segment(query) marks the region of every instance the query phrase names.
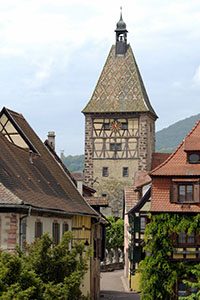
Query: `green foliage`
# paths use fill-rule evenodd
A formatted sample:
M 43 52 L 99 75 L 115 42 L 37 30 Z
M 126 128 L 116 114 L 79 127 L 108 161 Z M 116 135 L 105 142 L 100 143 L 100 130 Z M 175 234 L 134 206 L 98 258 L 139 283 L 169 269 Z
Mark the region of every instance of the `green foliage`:
M 200 118 L 200 114 L 193 116 L 177 122 L 168 127 L 161 130 L 156 133 L 156 152 L 163 152 L 168 153 L 173 152 L 175 148 L 179 145 L 184 138 L 193 127 L 195 124 Z
M 174 233 L 178 234 L 184 231 L 188 232 L 188 233 L 200 231 L 200 215 L 195 216 L 195 217 L 177 214 L 170 214 L 164 213 L 151 216 L 152 222 L 146 226 L 145 237 L 146 246 L 144 247 L 144 251 L 149 251 L 152 256 L 146 256 L 144 260 L 140 262 L 139 269 L 141 277 L 140 287 L 142 292 L 141 296 L 141 300 L 168 300 L 173 299 L 174 293 L 174 286 L 178 279 L 185 278 L 194 270 L 199 266 L 192 261 L 189 265 L 185 262 L 171 261 L 170 256 L 173 250 L 173 243 L 171 238 Z
M 183 281 L 183 283 L 193 288 L 195 288 L 199 289 L 197 293 L 186 297 L 179 297 L 179 300 L 199 300 L 200 298 L 200 264 L 199 264 L 195 266 L 194 267 L 191 271 L 191 273 L 195 276 L 198 281 L 196 282 L 190 282 L 186 280 Z
M 70 155 L 66 157 L 64 155 L 62 159 L 62 160 L 65 165 L 69 170 L 74 171 L 78 171 L 82 172 L 84 168 L 84 155 L 76 155 L 74 156 Z
M 72 235 L 71 232 L 66 232 L 59 245 L 55 246 L 52 239 L 46 234 L 42 236 L 41 240 L 37 239 L 31 244 L 26 246 L 26 253 L 17 248 L 17 254 L 13 254 L 0 251 L 0 298 L 6 300 L 52 300 L 56 299 L 65 300 L 83 300 L 88 298 L 83 296 L 80 289 L 80 285 L 87 270 L 87 263 L 91 253 L 90 247 L 85 251 L 84 243 L 75 244 L 73 249 L 69 251 L 69 244 L 72 239 Z
M 109 251 L 111 248 L 116 249 L 120 248 L 123 252 L 124 242 L 124 220 L 120 218 L 116 220 L 114 220 L 116 219 L 112 216 L 107 217 L 107 218 L 111 224 L 110 228 L 107 228 L 106 233 L 106 247 Z

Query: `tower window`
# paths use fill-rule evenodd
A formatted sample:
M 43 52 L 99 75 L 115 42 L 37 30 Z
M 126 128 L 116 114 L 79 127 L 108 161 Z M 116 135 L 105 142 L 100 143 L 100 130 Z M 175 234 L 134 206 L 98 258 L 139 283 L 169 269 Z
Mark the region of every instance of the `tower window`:
M 128 129 L 128 123 L 122 123 L 122 129 L 124 130 Z
M 104 177 L 108 177 L 108 167 L 103 167 L 102 172 L 102 176 Z
M 128 167 L 123 167 L 123 177 L 128 177 Z
M 121 150 L 122 146 L 121 148 L 122 144 L 120 143 L 110 143 L 110 150 L 113 151 L 121 151 Z
M 104 123 L 104 130 L 110 130 L 110 124 L 108 123 Z

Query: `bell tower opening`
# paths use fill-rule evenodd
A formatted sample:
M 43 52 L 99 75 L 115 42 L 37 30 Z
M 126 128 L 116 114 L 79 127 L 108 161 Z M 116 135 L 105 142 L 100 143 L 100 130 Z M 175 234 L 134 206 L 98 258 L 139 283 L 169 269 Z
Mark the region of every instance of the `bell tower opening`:
M 124 56 L 126 54 L 127 48 L 127 35 L 128 31 L 126 29 L 126 25 L 124 21 L 123 22 L 122 13 L 122 8 L 121 6 L 120 19 L 116 26 L 116 31 L 115 29 L 116 35 L 116 48 L 115 46 L 116 51 L 115 55 L 118 56 Z

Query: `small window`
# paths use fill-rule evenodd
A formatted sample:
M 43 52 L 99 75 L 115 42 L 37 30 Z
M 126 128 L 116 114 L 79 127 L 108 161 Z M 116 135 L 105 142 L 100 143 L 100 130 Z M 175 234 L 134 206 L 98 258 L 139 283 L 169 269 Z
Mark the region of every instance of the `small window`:
M 64 233 L 68 231 L 69 229 L 69 227 L 67 223 L 64 223 L 63 226 L 63 236 L 64 234 Z
M 113 151 L 115 150 L 115 143 L 110 143 L 110 150 Z
M 108 123 L 104 123 L 104 130 L 110 130 L 110 124 Z
M 128 129 L 128 123 L 122 123 L 122 129 L 124 130 Z
M 191 184 L 184 184 L 182 185 L 183 184 L 179 185 L 178 194 L 178 198 L 179 202 L 189 202 L 193 201 L 193 185 Z
M 192 153 L 188 153 L 188 162 L 192 164 L 192 163 L 195 164 L 196 163 L 200 163 L 200 153 L 196 152 Z
M 108 167 L 103 167 L 102 172 L 102 176 L 104 177 L 108 177 Z
M 52 224 L 53 238 L 55 245 L 58 245 L 60 241 L 60 224 L 55 222 L 55 223 Z
M 102 197 L 107 197 L 107 194 L 106 193 L 102 193 Z
M 144 217 L 140 217 L 140 229 L 141 231 L 145 231 L 146 223 L 146 218 Z
M 122 147 L 121 148 L 121 143 L 110 143 L 110 151 L 121 151 Z
M 43 226 L 42 222 L 38 221 L 36 222 L 35 223 L 35 238 L 41 238 L 41 237 L 43 233 L 43 228 L 42 224 Z
M 23 242 L 26 242 L 26 228 L 27 224 L 26 223 L 26 219 L 23 219 L 22 222 L 22 248 L 23 246 Z
M 123 167 L 123 177 L 128 177 L 128 167 Z
M 121 151 L 121 143 L 116 143 L 116 149 L 117 151 Z
M 194 233 L 188 234 L 185 232 L 181 232 L 178 236 L 178 244 L 182 244 L 193 245 L 195 244 L 195 235 Z

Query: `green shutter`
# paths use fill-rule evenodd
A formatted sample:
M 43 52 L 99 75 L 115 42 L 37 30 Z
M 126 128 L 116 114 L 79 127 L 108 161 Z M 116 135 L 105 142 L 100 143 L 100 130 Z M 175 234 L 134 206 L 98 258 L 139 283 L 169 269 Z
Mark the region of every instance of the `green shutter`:
M 135 216 L 134 219 L 134 232 L 140 232 L 140 217 L 139 216 Z
M 138 246 L 134 246 L 133 253 L 133 259 L 134 263 L 136 263 L 140 262 L 140 247 Z

